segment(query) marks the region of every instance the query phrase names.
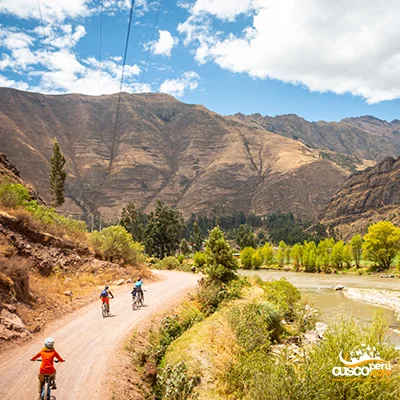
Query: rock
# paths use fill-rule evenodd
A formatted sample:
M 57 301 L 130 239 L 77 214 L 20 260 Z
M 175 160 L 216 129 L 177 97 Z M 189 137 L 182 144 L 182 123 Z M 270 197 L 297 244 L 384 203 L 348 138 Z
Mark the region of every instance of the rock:
M 336 291 L 340 291 L 344 289 L 344 286 L 340 285 L 338 285 L 333 289 Z
M 281 324 L 283 325 L 287 325 L 287 322 L 283 319 L 282 321 L 281 319 Z
M 16 311 L 17 311 L 15 306 L 8 304 L 3 303 L 2 306 L 7 309 L 10 313 L 16 313 Z
M 127 283 L 131 283 L 134 281 L 130 278 L 128 278 L 126 282 Z
M 66 286 L 68 283 L 72 281 L 72 279 L 70 278 L 65 278 L 63 282 Z
M 65 290 L 64 295 L 67 296 L 72 297 L 73 296 L 73 292 L 70 290 L 66 291 Z
M 120 279 L 116 281 L 115 280 L 114 285 L 116 285 L 118 286 L 124 284 L 125 280 L 124 279 Z
M 313 343 L 315 343 L 320 339 L 316 330 L 308 330 L 304 335 L 305 341 L 312 344 Z
M 24 323 L 22 321 L 17 314 L 9 312 L 8 310 L 4 309 L 3 309 L 0 314 L 0 323 L 8 329 L 13 330 L 15 330 L 19 332 L 26 330 Z
M 328 326 L 327 324 L 321 322 L 317 322 L 315 327 L 317 332 L 318 337 L 322 339 L 326 330 L 327 330 Z

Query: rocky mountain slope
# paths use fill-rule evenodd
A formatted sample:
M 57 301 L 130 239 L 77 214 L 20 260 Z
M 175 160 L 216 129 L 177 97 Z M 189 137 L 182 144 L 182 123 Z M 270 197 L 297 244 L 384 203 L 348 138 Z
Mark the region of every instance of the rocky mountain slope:
M 149 212 L 158 198 L 181 210 L 187 216 L 196 213 L 204 214 L 239 211 L 260 213 L 292 211 L 303 217 L 315 217 L 345 180 L 351 170 L 364 168 L 365 164 L 350 157 L 343 163 L 332 153 L 326 152 L 327 157 L 295 140 L 278 135 L 234 117 L 225 117 L 211 112 L 202 106 L 184 104 L 166 94 L 122 94 L 117 133 L 114 135 L 117 95 L 87 96 L 74 94 L 53 96 L 25 92 L 2 88 L 0 92 L 0 148 L 21 171 L 22 176 L 34 185 L 48 201 L 49 162 L 54 136 L 58 139 L 67 160 L 67 200 L 64 210 L 78 214 L 99 212 L 115 219 L 124 205 L 130 201 Z
M 353 174 L 346 182 L 341 189 L 332 199 L 327 208 L 323 213 L 323 223 L 329 225 L 335 226 L 337 231 L 344 239 L 355 233 L 364 233 L 369 225 L 380 220 L 389 220 L 397 224 L 400 224 L 400 157 L 396 159 L 388 157 L 373 167 L 368 168 L 363 171 Z
M 400 153 L 400 120 L 394 120 L 390 123 L 371 116 L 366 116 L 355 118 L 348 118 L 344 119 L 339 122 L 327 122 L 323 121 L 313 122 L 309 122 L 302 118 L 294 114 L 284 115 L 272 117 L 255 114 L 248 116 L 241 114 L 236 114 L 236 117 L 252 126 L 263 128 L 281 135 L 298 140 L 313 148 L 328 150 L 339 153 L 351 155 L 359 158 L 379 161 L 388 156 L 397 157 Z

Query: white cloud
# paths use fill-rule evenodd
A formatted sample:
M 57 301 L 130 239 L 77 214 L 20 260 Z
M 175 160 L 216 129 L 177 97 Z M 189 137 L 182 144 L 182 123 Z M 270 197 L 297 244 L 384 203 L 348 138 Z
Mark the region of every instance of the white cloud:
M 192 71 L 187 71 L 183 73 L 182 78 L 174 79 L 168 79 L 163 82 L 160 86 L 159 91 L 165 93 L 169 94 L 176 97 L 182 97 L 186 90 L 194 90 L 199 86 L 200 76 L 196 72 Z
M 159 30 L 159 39 L 151 45 L 151 49 L 153 53 L 153 54 L 160 55 L 164 55 L 168 57 L 172 56 L 171 55 L 171 52 L 175 44 L 177 44 L 177 41 L 168 30 Z
M 27 83 L 23 82 L 19 82 L 12 80 L 9 79 L 1 75 L 0 76 L 0 87 L 9 87 L 22 90 L 26 90 L 30 87 L 29 86 Z
M 396 0 L 387 0 L 382 4 L 368 0 L 279 0 L 197 0 L 190 10 L 191 16 L 177 28 L 185 37 L 185 45 L 194 44 L 196 60 L 200 63 L 212 61 L 224 69 L 239 73 L 245 73 L 254 78 L 279 80 L 305 86 L 312 91 L 324 92 L 331 91 L 339 94 L 348 93 L 363 97 L 370 103 L 400 98 L 400 32 L 398 21 L 400 13 L 400 2 Z M 242 12 L 253 16 L 252 24 L 243 29 L 241 34 L 220 30 L 231 26 L 218 24 L 218 29 L 211 29 L 212 23 L 216 23 L 216 18 L 225 21 L 232 21 Z
M 67 18 L 75 18 L 89 15 L 90 11 L 89 6 L 92 0 L 40 0 L 40 6 L 42 13 L 43 20 L 47 22 L 62 21 Z M 40 19 L 39 9 L 37 0 L 0 0 L 0 13 L 4 13 L 11 14 L 19 18 L 26 19 L 31 18 Z

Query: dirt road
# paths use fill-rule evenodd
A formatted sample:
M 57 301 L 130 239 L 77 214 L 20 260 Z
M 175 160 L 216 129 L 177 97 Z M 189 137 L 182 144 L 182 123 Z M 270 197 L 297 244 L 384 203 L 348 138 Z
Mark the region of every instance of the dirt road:
M 48 336 L 54 337 L 56 344 L 56 349 L 68 362 L 56 366 L 58 373 L 57 383 L 58 389 L 52 393 L 56 396 L 57 400 L 98 400 L 108 398 L 102 391 L 102 384 L 106 378 L 108 361 L 112 359 L 112 365 L 116 364 L 113 356 L 121 343 L 135 326 L 155 312 L 165 309 L 176 297 L 182 295 L 184 291 L 195 286 L 200 276 L 172 271 L 157 272 L 166 279 L 153 284 L 145 285 L 145 302 L 147 307 L 133 311 L 131 307 L 130 287 L 120 291 L 114 300 L 110 301 L 112 317 L 104 319 L 101 316 L 100 303 L 96 302 L 57 322 L 40 335 L 35 336 L 35 339 L 22 347 L 11 351 L 2 353 L 0 359 L 0 399 L 5 400 L 32 400 L 38 398 L 37 385 L 37 374 L 40 364 L 28 361 L 43 347 L 43 340 Z

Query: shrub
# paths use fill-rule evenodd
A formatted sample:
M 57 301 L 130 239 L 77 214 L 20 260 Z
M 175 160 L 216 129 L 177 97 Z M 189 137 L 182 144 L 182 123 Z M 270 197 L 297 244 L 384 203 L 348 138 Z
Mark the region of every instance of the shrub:
M 272 340 L 277 341 L 282 330 L 279 313 L 268 303 L 261 303 L 253 302 L 251 303 L 235 306 L 228 311 L 227 316 L 228 320 L 236 335 L 238 343 L 246 352 L 252 352 L 256 350 L 268 350 Z
M 182 254 L 180 254 L 177 258 L 178 262 L 182 265 L 185 258 L 186 257 Z
M 263 262 L 262 256 L 259 250 L 256 250 L 252 256 L 252 265 L 254 269 L 258 269 L 262 266 Z
M 251 268 L 253 264 L 252 262 L 252 258 L 255 252 L 254 248 L 252 247 L 245 247 L 241 252 L 240 254 L 241 266 L 246 269 L 250 269 Z
M 175 400 L 192 399 L 191 394 L 196 385 L 200 382 L 197 377 L 188 375 L 187 367 L 183 361 L 176 364 L 167 364 L 157 378 L 157 395 L 164 400 Z
M 177 258 L 173 256 L 168 256 L 158 262 L 157 267 L 160 269 L 168 270 L 172 270 L 179 269 L 181 264 Z
M 267 301 L 277 306 L 278 310 L 281 312 L 283 317 L 289 318 L 293 318 L 295 313 L 296 305 L 300 299 L 301 296 L 299 290 L 284 278 L 280 279 L 281 280 L 270 282 L 265 282 L 261 285 L 264 290 L 264 296 Z
M 273 250 L 272 246 L 268 243 L 265 243 L 263 247 L 260 249 L 259 250 L 261 256 L 264 264 L 266 265 L 270 265 L 273 264 L 274 260 L 273 254 Z
M 194 262 L 198 268 L 202 268 L 205 265 L 206 261 L 206 257 L 204 253 L 200 252 L 196 252 L 194 256 Z
M 29 201 L 30 196 L 29 192 L 23 185 L 14 183 L 7 182 L 3 182 L 0 186 L 0 205 L 4 207 L 11 208 L 15 208 L 24 204 L 28 199 Z
M 91 239 L 97 253 L 101 255 L 105 260 L 113 262 L 121 262 L 122 264 L 129 263 L 135 264 L 142 260 L 143 247 L 140 243 L 134 242 L 132 236 L 121 226 L 110 226 L 99 232 L 95 230 L 91 235 Z

